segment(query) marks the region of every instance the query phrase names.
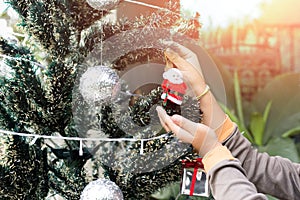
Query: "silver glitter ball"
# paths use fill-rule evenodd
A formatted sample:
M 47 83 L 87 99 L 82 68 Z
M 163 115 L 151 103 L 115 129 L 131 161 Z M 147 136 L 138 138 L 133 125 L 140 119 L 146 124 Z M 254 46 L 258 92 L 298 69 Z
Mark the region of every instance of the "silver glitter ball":
M 113 182 L 109 180 L 105 179 L 99 179 L 89 183 L 84 189 L 82 193 L 81 192 L 80 200 L 124 200 L 122 192 L 118 186 Z
M 86 72 L 81 75 L 79 89 L 81 94 L 86 102 L 91 104 L 108 102 L 110 100 L 119 92 L 118 81 L 119 81 L 119 77 L 115 70 L 112 69 L 106 66 L 96 66 L 88 68 Z
M 120 0 L 87 0 L 87 3 L 92 7 L 95 9 L 100 10 L 108 10 L 106 11 L 114 9 L 120 2 Z

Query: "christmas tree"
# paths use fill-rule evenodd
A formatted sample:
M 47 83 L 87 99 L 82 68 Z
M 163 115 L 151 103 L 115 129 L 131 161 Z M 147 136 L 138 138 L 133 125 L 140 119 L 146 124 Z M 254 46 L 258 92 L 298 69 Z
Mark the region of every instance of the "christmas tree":
M 1 137 L 0 188 L 0 199 L 45 199 L 50 196 L 58 194 L 65 199 L 79 199 L 84 188 L 89 182 L 103 177 L 117 184 L 126 199 L 146 199 L 152 194 L 170 183 L 180 180 L 181 172 L 181 160 L 194 157 L 191 146 L 179 142 L 163 130 L 154 110 L 155 106 L 163 104 L 161 97 L 162 91 L 158 81 L 132 88 L 132 83 L 136 77 L 126 77 L 134 70 L 141 69 L 146 74 L 149 69 L 158 77 L 162 76 L 154 70 L 163 71 L 165 61 L 163 52 L 168 46 L 165 41 L 190 42 L 189 35 L 195 35 L 195 25 L 180 16 L 178 2 L 168 1 L 165 7 L 145 16 L 141 15 L 132 20 L 120 19 L 113 23 L 105 18 L 124 1 L 118 0 L 88 1 L 76 0 L 10 0 L 6 2 L 18 13 L 21 20 L 18 26 L 27 35 L 29 42 L 22 43 L 0 37 L 0 49 L 5 67 L 9 68 L 9 72 L 0 78 L 0 119 Z M 169 114 L 180 113 L 195 121 L 201 120 L 199 107 L 195 99 L 185 96 L 183 105 L 189 105 L 184 108 L 169 102 L 165 107 Z M 46 55 L 42 58 L 36 55 L 42 52 Z M 153 63 L 158 66 L 151 68 Z

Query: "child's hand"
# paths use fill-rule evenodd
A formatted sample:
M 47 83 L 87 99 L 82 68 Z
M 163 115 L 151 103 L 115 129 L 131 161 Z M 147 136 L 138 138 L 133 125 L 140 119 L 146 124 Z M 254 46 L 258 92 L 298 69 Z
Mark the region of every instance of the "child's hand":
M 196 97 L 197 96 L 205 89 L 206 85 L 202 72 L 198 59 L 195 53 L 190 50 L 187 48 L 177 43 L 172 42 L 170 45 L 171 48 L 168 48 L 165 52 L 166 59 L 167 61 L 166 70 L 167 70 L 172 67 L 176 67 L 177 68 L 182 72 L 185 82 L 189 85 L 190 85 Z
M 162 125 L 167 131 L 171 131 L 175 134 L 177 138 L 183 142 L 192 144 L 195 149 L 200 156 L 203 156 L 211 150 L 220 145 L 222 145 L 218 141 L 217 137 L 215 133 L 212 129 L 207 126 L 203 124 L 193 122 L 179 115 L 169 116 L 162 107 L 158 106 L 156 109 L 158 113 L 159 118 Z

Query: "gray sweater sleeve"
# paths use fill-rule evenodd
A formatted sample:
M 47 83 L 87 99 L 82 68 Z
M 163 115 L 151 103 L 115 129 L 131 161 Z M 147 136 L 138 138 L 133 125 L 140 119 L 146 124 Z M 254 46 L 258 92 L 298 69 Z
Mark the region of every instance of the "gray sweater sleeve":
M 223 160 L 214 166 L 208 173 L 209 181 L 211 189 L 213 195 L 216 200 L 266 200 L 268 199 L 264 194 L 258 193 L 256 188 L 253 183 L 250 182 L 247 178 L 244 170 L 241 166 L 240 162 L 237 160 Z
M 264 199 L 265 197 L 257 192 L 271 195 L 280 199 L 292 200 L 295 199 L 300 199 L 300 164 L 294 163 L 287 159 L 277 156 L 270 156 L 266 153 L 259 153 L 246 138 L 242 136 L 237 127 L 232 135 L 224 144 L 231 152 L 234 157 L 239 160 L 231 161 L 227 160 L 219 163 L 210 170 L 209 175 L 212 191 L 217 190 L 220 188 L 216 183 L 225 184 L 228 191 L 234 185 L 236 189 L 235 195 L 239 195 L 231 198 L 233 199 L 240 199 L 234 197 L 237 197 L 243 193 L 247 194 L 244 199 Z M 226 196 L 226 191 L 223 187 L 224 193 L 220 195 Z

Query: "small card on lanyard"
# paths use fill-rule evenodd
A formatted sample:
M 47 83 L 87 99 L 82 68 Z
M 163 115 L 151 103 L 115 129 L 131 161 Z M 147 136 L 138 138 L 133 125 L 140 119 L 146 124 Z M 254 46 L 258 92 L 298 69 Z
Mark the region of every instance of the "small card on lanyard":
M 182 171 L 181 189 L 180 190 L 181 194 L 192 196 L 196 196 L 209 197 L 210 193 L 208 182 L 207 178 L 202 161 L 202 158 L 198 158 L 195 160 L 183 160 L 182 163 L 183 170 Z

